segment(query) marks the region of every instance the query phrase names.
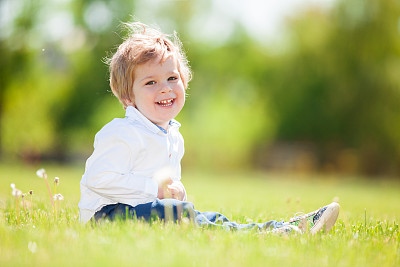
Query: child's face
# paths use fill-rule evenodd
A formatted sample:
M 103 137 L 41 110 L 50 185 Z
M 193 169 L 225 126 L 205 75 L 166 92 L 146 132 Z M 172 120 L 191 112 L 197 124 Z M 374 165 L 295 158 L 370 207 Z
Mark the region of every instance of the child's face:
M 158 58 L 136 66 L 133 89 L 134 102 L 127 101 L 129 105 L 136 107 L 144 116 L 154 123 L 164 128 L 167 128 L 169 121 L 178 115 L 185 103 L 185 90 L 178 69 L 177 61 L 175 57 L 171 56 L 161 63 L 159 58 Z

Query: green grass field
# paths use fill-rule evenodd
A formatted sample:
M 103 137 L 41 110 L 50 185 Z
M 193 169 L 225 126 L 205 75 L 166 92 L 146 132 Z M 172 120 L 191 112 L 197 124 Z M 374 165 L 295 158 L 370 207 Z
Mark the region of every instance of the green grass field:
M 3 163 L 0 168 L 0 266 L 195 266 L 363 266 L 400 266 L 400 232 L 398 224 L 400 220 L 400 183 L 392 180 L 371 180 L 359 178 L 327 176 L 323 177 L 284 175 L 256 172 L 235 172 L 231 171 L 215 173 L 196 171 L 189 171 L 182 173 L 190 201 L 194 202 L 196 209 L 218 211 L 237 222 L 259 222 L 271 219 L 287 220 L 297 212 L 309 212 L 338 199 L 341 206 L 338 222 L 330 233 L 295 235 L 274 235 L 261 232 L 230 232 L 214 229 L 199 229 L 187 223 L 176 225 L 157 222 L 152 225 L 139 222 L 124 222 L 106 223 L 94 226 L 82 225 L 78 222 L 79 181 L 84 167 L 43 166 L 47 171 L 52 189 L 54 176 L 61 177 L 57 191 L 66 198 L 58 204 L 57 217 L 52 209 L 44 181 L 36 176 L 37 168 Z M 18 220 L 15 198 L 11 194 L 11 182 L 24 193 L 33 190 L 32 207 L 28 206 L 31 198 L 26 197 L 27 212 L 19 203 L 20 216 Z

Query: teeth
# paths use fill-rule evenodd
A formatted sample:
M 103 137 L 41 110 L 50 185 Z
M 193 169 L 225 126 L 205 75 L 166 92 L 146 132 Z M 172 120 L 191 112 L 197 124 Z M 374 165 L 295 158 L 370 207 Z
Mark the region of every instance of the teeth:
M 158 102 L 158 104 L 162 105 L 163 106 L 167 106 L 172 105 L 172 103 L 173 99 L 168 99 L 170 100 L 163 100 Z

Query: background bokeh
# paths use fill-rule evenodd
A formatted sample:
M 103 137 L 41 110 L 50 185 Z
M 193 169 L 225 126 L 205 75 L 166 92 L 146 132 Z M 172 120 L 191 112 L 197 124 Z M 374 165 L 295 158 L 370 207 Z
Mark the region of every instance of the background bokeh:
M 158 25 L 164 32 L 171 33 L 175 30 L 179 33 L 194 73 L 194 78 L 189 86 L 187 103 L 177 119 L 183 124 L 181 131 L 185 138 L 186 153 L 183 167 L 222 169 L 259 168 L 282 171 L 360 174 L 376 177 L 400 176 L 400 2 L 392 0 L 335 0 L 329 4 L 295 9 L 273 35 L 267 35 L 262 29 L 270 27 L 267 20 L 255 20 L 249 23 L 246 1 L 210 0 L 195 1 L 129 0 L 97 1 L 77 0 L 0 0 L 0 152 L 2 160 L 15 160 L 30 164 L 52 160 L 66 163 L 77 162 L 82 163 L 91 154 L 94 134 L 113 117 L 124 117 L 124 110 L 110 90 L 108 84 L 108 67 L 102 62 L 113 53 L 124 37 L 121 22 L 139 20 L 145 23 Z M 268 1 L 257 8 L 254 16 L 270 16 Z

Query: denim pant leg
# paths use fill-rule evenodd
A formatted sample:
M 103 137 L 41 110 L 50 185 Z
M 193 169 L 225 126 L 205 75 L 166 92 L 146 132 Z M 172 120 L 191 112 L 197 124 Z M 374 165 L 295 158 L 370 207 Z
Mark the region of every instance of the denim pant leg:
M 108 205 L 104 207 L 99 211 L 95 213 L 94 217 L 95 221 L 102 219 L 109 219 L 113 221 L 118 218 L 126 220 L 127 219 L 138 219 L 148 221 L 152 219 L 159 219 L 167 221 L 180 221 L 182 217 L 186 217 L 190 219 L 194 219 L 195 215 L 193 204 L 189 202 L 180 201 L 173 199 L 157 199 L 153 202 L 146 203 L 144 204 L 140 204 L 134 207 L 133 206 L 121 203 L 116 204 Z
M 215 212 L 202 212 L 196 211 L 197 215 L 194 221 L 201 227 L 221 227 L 227 230 L 255 230 L 270 229 L 279 228 L 289 224 L 282 221 L 280 222 L 273 220 L 262 223 L 258 223 L 240 224 L 233 222 L 229 221 L 225 216 L 219 213 Z
M 191 202 L 186 202 L 173 199 L 156 199 L 155 201 L 143 204 L 140 204 L 134 207 L 126 204 L 119 203 L 105 206 L 95 214 L 94 219 L 97 221 L 103 218 L 107 218 L 114 221 L 116 218 L 127 219 L 142 219 L 149 222 L 152 219 L 160 219 L 166 221 L 171 221 L 175 222 L 179 221 L 184 217 L 194 220 L 195 224 L 201 227 L 220 227 L 229 230 L 257 230 L 278 228 L 289 224 L 282 221 L 280 222 L 273 220 L 262 223 L 239 224 L 234 222 L 230 222 L 227 217 L 217 212 L 200 212 L 196 210 Z
M 181 201 L 173 199 L 156 199 L 151 206 L 151 216 L 167 221 L 175 221 L 173 222 L 181 221 L 181 219 L 185 217 L 189 219 L 194 220 L 196 213 L 193 204 L 190 202 Z

